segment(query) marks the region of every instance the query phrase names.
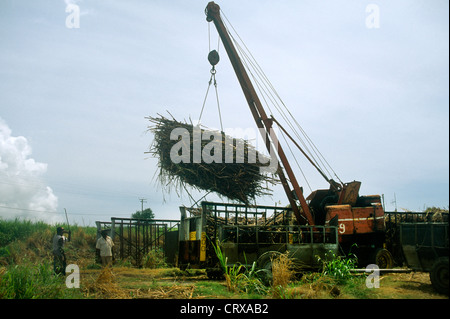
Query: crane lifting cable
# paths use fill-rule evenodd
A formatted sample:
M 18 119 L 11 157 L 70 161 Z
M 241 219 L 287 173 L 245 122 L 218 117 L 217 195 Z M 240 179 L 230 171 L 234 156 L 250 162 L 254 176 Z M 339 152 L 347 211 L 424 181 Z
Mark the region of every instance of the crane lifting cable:
M 201 110 L 198 122 L 199 126 L 204 110 L 209 92 L 211 85 L 214 84 L 216 99 L 217 106 L 220 124 L 221 132 L 224 132 L 222 119 L 219 99 L 217 83 L 216 78 L 216 71 L 215 66 L 219 63 L 220 59 L 218 51 L 219 50 L 220 38 L 219 38 L 217 50 L 211 50 L 210 39 L 210 29 L 208 24 L 209 51 L 208 60 L 212 67 L 210 71 L 211 75 L 209 82 L 208 80 L 208 85 L 206 93 Z
M 224 24 L 226 29 L 238 52 L 242 62 L 246 70 L 252 78 L 255 85 L 260 94 L 261 99 L 263 100 L 269 111 L 273 115 L 276 110 L 279 114 L 281 119 L 286 123 L 286 127 L 293 131 L 291 136 L 283 126 L 282 132 L 288 135 L 289 139 L 294 142 L 304 155 L 313 165 L 334 189 L 339 185 L 331 178 L 335 176 L 342 185 L 343 183 L 329 163 L 313 142 L 285 104 L 264 72 L 244 42 L 221 9 L 221 13 L 224 18 Z M 299 169 L 303 172 L 298 164 L 297 160 L 295 160 Z M 277 121 L 278 126 L 281 128 L 281 124 Z

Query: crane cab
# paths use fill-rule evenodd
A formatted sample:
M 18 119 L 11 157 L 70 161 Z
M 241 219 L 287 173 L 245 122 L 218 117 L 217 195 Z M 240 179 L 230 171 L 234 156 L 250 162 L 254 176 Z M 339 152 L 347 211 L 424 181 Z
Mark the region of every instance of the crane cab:
M 379 195 L 359 196 L 359 190 L 362 182 L 354 181 L 343 185 L 341 191 L 327 190 L 317 190 L 312 193 L 306 198 L 313 213 L 316 225 L 337 226 L 339 243 L 346 254 L 353 253 L 357 255 L 361 264 L 367 264 L 374 263 L 382 265 L 383 268 L 388 268 L 392 266 L 393 258 L 383 247 L 385 232 L 385 223 L 384 210 L 381 204 L 381 199 Z M 384 256 L 383 262 L 378 261 L 376 256 L 380 254 L 380 250 Z

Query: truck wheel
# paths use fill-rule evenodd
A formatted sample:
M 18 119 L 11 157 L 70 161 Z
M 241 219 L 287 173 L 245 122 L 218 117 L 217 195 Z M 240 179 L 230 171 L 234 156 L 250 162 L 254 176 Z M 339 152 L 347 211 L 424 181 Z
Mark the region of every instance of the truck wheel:
M 393 257 L 391 253 L 387 250 L 383 248 L 380 248 L 375 251 L 374 257 L 374 261 L 377 266 L 381 269 L 391 269 L 393 266 Z
M 222 269 L 220 268 L 207 268 L 206 271 L 208 279 L 216 280 L 220 280 L 225 278 L 224 273 Z
M 434 263 L 431 269 L 430 274 L 430 278 L 433 288 L 438 292 L 444 294 L 449 294 L 449 257 L 439 257 Z
M 258 258 L 256 263 L 263 280 L 266 284 L 271 284 L 272 282 L 273 277 L 272 272 L 272 261 L 281 255 L 281 253 L 277 251 L 269 251 L 264 253 Z

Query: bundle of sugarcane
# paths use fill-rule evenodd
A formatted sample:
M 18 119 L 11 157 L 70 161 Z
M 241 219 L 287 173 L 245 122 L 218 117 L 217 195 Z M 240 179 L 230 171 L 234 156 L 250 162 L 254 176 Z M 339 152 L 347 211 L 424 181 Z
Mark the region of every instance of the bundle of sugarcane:
M 246 141 L 230 137 L 221 132 L 202 129 L 198 127 L 161 116 L 157 118 L 153 117 L 146 117 L 153 125 L 148 128 L 154 135 L 154 140 L 148 153 L 159 158 L 159 174 L 158 178 L 163 187 L 174 186 L 179 190 L 188 185 L 199 190 L 211 191 L 230 199 L 239 201 L 247 204 L 258 196 L 272 194 L 268 184 L 275 184 L 273 177 L 261 172 L 260 168 L 269 165 L 269 159 L 258 152 Z

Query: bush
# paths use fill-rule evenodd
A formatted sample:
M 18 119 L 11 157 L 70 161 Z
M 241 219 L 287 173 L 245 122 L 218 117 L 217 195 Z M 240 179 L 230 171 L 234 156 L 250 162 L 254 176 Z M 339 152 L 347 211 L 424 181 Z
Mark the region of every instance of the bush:
M 322 276 L 328 276 L 342 283 L 353 277 L 352 272 L 351 274 L 351 269 L 354 269 L 357 263 L 357 259 L 355 255 L 350 254 L 346 257 L 340 256 L 333 253 L 326 254 L 332 257 L 328 259 L 322 259 L 318 257 L 319 261 L 322 261 Z
M 167 267 L 164 256 L 164 252 L 160 249 L 154 249 L 156 250 L 151 250 L 144 258 L 143 263 L 143 267 L 146 268 L 154 269 L 159 268 L 163 268 Z

